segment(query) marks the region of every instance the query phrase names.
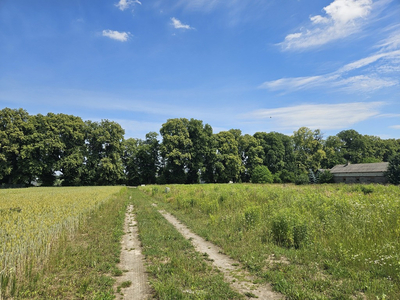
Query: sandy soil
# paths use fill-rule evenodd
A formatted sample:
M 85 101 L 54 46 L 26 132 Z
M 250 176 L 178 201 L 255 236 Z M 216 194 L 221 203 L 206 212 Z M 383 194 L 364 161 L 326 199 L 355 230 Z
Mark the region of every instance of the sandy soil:
M 207 253 L 209 261 L 213 260 L 213 264 L 220 269 L 226 279 L 231 285 L 232 288 L 242 294 L 252 294 L 258 297 L 258 299 L 272 300 L 279 299 L 284 299 L 283 295 L 273 292 L 270 285 L 253 284 L 254 278 L 247 272 L 243 270 L 241 265 L 236 261 L 221 253 L 221 249 L 213 244 L 204 240 L 203 238 L 193 233 L 184 225 L 179 222 L 180 221 L 170 214 L 164 211 L 159 211 L 185 238 L 190 239 L 196 250 L 201 253 Z
M 138 230 L 134 219 L 133 208 L 131 204 L 127 210 L 125 217 L 124 231 L 125 233 L 121 242 L 122 247 L 119 268 L 124 271 L 122 276 L 116 278 L 117 281 L 115 287 L 119 286 L 122 282 L 131 281 L 132 283 L 130 286 L 121 290 L 122 295 L 116 292 L 116 299 L 120 299 L 140 300 L 151 299 L 151 291 L 148 284 L 146 271 L 144 265 L 144 257 L 141 251 L 140 242 L 138 238 Z

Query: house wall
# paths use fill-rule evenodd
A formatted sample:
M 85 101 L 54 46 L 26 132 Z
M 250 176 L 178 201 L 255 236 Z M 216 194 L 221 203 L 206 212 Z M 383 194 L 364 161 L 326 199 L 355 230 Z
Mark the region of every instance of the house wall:
M 337 183 L 346 183 L 350 184 L 355 183 L 362 183 L 366 184 L 373 183 L 377 183 L 384 184 L 388 182 L 386 177 L 382 175 L 384 174 L 379 175 L 373 174 L 375 175 L 363 174 L 355 174 L 357 175 L 351 174 L 333 174 L 334 176 L 334 182 Z

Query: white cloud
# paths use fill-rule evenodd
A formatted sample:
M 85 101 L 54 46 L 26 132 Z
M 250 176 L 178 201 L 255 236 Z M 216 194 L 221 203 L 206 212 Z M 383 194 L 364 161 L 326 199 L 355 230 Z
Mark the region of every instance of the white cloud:
M 324 8 L 325 12 L 337 23 L 345 24 L 353 21 L 359 18 L 363 18 L 367 16 L 370 12 L 372 3 L 372 0 L 336 0 Z
M 122 11 L 129 8 L 130 7 L 132 7 L 137 4 L 143 4 L 140 1 L 136 0 L 121 0 L 114 6 L 116 6 Z
M 298 128 L 304 126 L 314 129 L 320 129 L 324 130 L 333 129 L 339 129 L 349 127 L 357 123 L 379 115 L 379 107 L 383 106 L 384 102 L 374 102 L 370 103 L 354 102 L 355 103 L 332 104 L 308 104 L 286 107 L 271 109 L 262 109 L 249 113 L 244 117 L 252 120 L 259 119 L 268 119 L 275 123 L 275 125 L 281 128 L 292 129 Z
M 395 50 L 397 51 L 391 51 L 389 52 L 376 54 L 356 61 L 352 63 L 349 63 L 337 71 L 341 73 L 346 72 L 366 66 L 371 64 L 377 61 L 382 58 L 396 58 L 400 57 L 400 50 Z
M 318 76 L 311 76 L 307 77 L 284 78 L 273 81 L 268 81 L 263 83 L 259 88 L 264 88 L 272 90 L 280 90 L 284 89 L 285 90 L 289 89 L 294 90 L 319 86 L 324 82 L 328 81 L 330 77 Z
M 377 47 L 381 48 L 383 52 L 384 51 L 389 51 L 393 50 L 398 49 L 400 48 L 400 30 L 396 30 L 387 38 L 382 41 Z
M 366 92 L 371 92 L 383 88 L 397 85 L 399 82 L 393 79 L 386 79 L 375 77 L 360 75 L 359 76 L 355 76 L 340 80 L 335 81 L 337 82 L 332 82 L 332 86 L 341 88 L 343 90 L 351 92 L 353 91 Z
M 400 125 L 394 125 L 392 126 L 389 127 L 391 128 L 400 130 Z
M 131 34 L 128 32 L 121 32 L 109 30 L 103 30 L 102 34 L 103 36 L 123 42 L 126 42 Z
M 259 87 L 272 90 L 294 91 L 321 87 L 326 88 L 333 88 L 343 90 L 349 92 L 369 92 L 383 88 L 398 85 L 399 81 L 397 76 L 387 77 L 389 75 L 395 75 L 400 72 L 400 50 L 396 50 L 383 53 L 381 49 L 378 52 L 369 56 L 345 65 L 337 70 L 333 72 L 322 75 L 316 76 L 294 77 L 290 78 L 282 78 L 277 80 L 264 82 Z M 385 48 L 388 43 L 382 43 Z M 351 74 L 357 71 L 359 74 Z
M 346 37 L 360 30 L 363 20 L 370 14 L 372 7 L 372 0 L 335 0 L 330 4 L 322 9 L 325 11 L 325 16 L 318 15 L 310 17 L 311 24 L 299 32 L 288 34 L 280 44 L 284 50 L 299 49 L 303 49 L 323 45 L 334 40 Z
M 175 27 L 173 28 L 180 29 L 195 29 L 191 27 L 192 26 L 186 25 L 181 23 L 181 21 L 173 17 L 171 18 L 172 24 Z

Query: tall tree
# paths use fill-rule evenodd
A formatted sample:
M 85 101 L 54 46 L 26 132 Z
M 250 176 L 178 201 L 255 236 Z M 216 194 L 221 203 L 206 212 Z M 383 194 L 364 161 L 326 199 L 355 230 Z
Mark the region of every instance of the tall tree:
M 258 139 L 248 134 L 246 134 L 242 136 L 241 135 L 238 142 L 239 154 L 242 161 L 242 165 L 244 166 L 243 170 L 241 174 L 241 178 L 242 182 L 250 182 L 251 177 L 253 172 L 256 167 L 263 164 L 263 160 L 264 152 L 262 147 Z
M 346 163 L 346 159 L 344 157 L 344 147 L 345 145 L 343 141 L 337 136 L 329 136 L 324 143 L 323 148 L 326 154 L 326 156 L 323 160 L 321 164 L 322 168 L 327 169 L 329 169 L 339 164 L 344 164 Z
M 207 124 L 203 125 L 203 121 L 192 119 L 188 123 L 188 128 L 189 138 L 191 141 L 191 146 L 189 149 L 190 158 L 187 162 L 187 176 L 186 183 L 199 183 L 200 176 L 204 171 L 204 164 L 205 158 L 207 154 L 207 148 L 210 144 L 210 140 L 213 134 L 211 126 Z
M 124 143 L 124 153 L 123 158 L 125 169 L 126 182 L 130 185 L 147 184 L 152 184 L 156 183 L 156 177 L 158 172 L 159 162 L 159 143 L 157 139 L 158 134 L 154 132 L 146 133 L 146 140 L 135 139 L 131 138 L 126 140 Z
M 313 131 L 306 127 L 302 127 L 293 133 L 294 148 L 295 152 L 297 167 L 303 172 L 309 173 L 308 172 L 310 168 L 313 172 L 317 171 L 321 166 L 322 161 L 326 158 L 326 154 L 323 148 L 322 134 L 318 129 Z
M 26 154 L 27 154 L 35 167 L 39 181 L 43 186 L 52 186 L 55 182 L 58 163 L 65 147 L 61 137 L 60 127 L 62 123 L 59 122 L 59 116 L 49 112 L 47 115 L 43 115 L 39 114 L 32 117 L 31 119 L 35 128 L 34 134 L 29 136 L 30 144 L 24 149 Z
M 29 184 L 34 178 L 29 169 L 30 163 L 24 159 L 22 152 L 24 147 L 27 143 L 27 139 L 29 135 L 33 134 L 34 129 L 30 122 L 30 116 L 24 109 L 15 109 L 5 108 L 0 111 L 0 183 L 13 184 Z
M 228 131 L 222 131 L 215 135 L 215 143 L 217 151 L 216 154 L 215 166 L 214 164 L 215 169 L 214 173 L 216 182 L 225 183 L 231 181 L 235 182 L 238 181 L 240 173 L 242 172 L 243 167 L 241 159 L 239 156 L 238 142 L 236 140 L 234 134 Z
M 284 169 L 285 165 L 285 147 L 283 143 L 282 139 L 280 135 L 274 132 L 267 133 L 263 132 L 258 132 L 254 135 L 259 141 L 264 151 L 263 160 L 263 164 L 268 167 L 269 170 L 274 174 Z
M 366 146 L 366 141 L 361 134 L 356 131 L 352 129 L 350 130 L 344 130 L 337 134 L 337 135 L 341 140 L 344 144 L 343 150 L 343 157 L 348 161 L 352 163 L 361 163 L 365 157 L 366 150 L 367 144 Z
M 84 166 L 84 170 L 83 183 L 87 185 L 111 185 L 119 183 L 122 179 L 123 175 L 123 170 L 122 159 L 123 149 L 122 145 L 124 138 L 124 131 L 119 124 L 108 120 L 102 120 L 100 123 L 96 122 L 86 121 L 86 138 L 85 136 L 86 152 Z
M 61 114 L 55 116 L 54 120 L 58 125 L 58 133 L 60 137 L 62 145 L 58 162 L 56 164 L 56 169 L 61 172 L 62 185 L 67 186 L 74 186 L 81 185 L 81 179 L 83 172 L 83 166 L 85 151 L 85 124 L 81 118 L 76 116 Z
M 164 171 L 164 175 L 167 183 L 186 183 L 187 177 L 186 173 L 189 162 L 191 158 L 191 152 L 192 142 L 189 135 L 188 126 L 189 121 L 184 118 L 180 119 L 170 119 L 162 125 L 160 131 L 162 138 L 162 142 L 160 148 L 161 155 L 165 162 Z

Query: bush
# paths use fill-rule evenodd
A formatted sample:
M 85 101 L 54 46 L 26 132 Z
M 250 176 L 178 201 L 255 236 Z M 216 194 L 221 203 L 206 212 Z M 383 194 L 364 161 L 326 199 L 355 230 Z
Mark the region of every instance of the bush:
M 285 169 L 280 172 L 280 179 L 281 179 L 283 183 L 290 183 L 295 182 L 295 177 L 294 173 L 289 171 Z
M 309 184 L 309 176 L 307 174 L 303 173 L 302 173 L 298 175 L 297 176 L 295 180 L 295 184 L 298 185 L 302 185 Z
M 276 173 L 273 175 L 273 183 L 282 183 L 282 181 L 280 177 L 280 172 Z
M 319 172 L 318 175 L 318 183 L 322 184 L 325 183 L 332 183 L 334 182 L 334 178 L 332 173 L 328 170 L 324 170 L 323 172 Z
M 254 183 L 272 183 L 273 181 L 273 176 L 271 172 L 269 171 L 268 167 L 261 165 L 263 166 L 257 166 L 253 171 L 251 178 L 251 182 Z

